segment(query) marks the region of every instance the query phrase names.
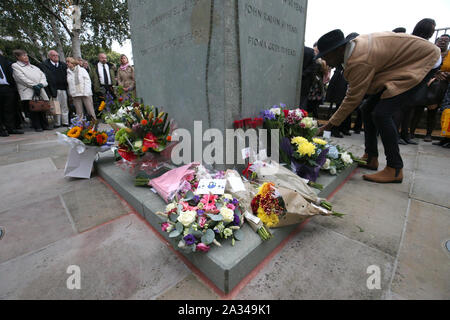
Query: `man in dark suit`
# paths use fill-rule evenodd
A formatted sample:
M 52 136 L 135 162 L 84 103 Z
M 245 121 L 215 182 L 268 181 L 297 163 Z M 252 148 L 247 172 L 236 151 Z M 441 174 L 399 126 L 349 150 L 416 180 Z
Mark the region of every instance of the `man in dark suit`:
M 0 50 L 0 136 L 6 137 L 12 134 L 24 134 L 23 130 L 16 129 L 18 112 L 17 107 L 17 96 L 16 85 L 13 76 L 12 63 L 6 59 Z
M 48 53 L 48 59 L 41 64 L 40 68 L 46 75 L 48 86 L 45 88 L 48 96 L 59 102 L 61 110 L 61 114 L 54 115 L 55 127 L 65 126 L 69 126 L 69 114 L 67 90 L 68 89 L 67 78 L 67 65 L 63 62 L 59 61 L 59 54 L 54 50 L 50 50 Z

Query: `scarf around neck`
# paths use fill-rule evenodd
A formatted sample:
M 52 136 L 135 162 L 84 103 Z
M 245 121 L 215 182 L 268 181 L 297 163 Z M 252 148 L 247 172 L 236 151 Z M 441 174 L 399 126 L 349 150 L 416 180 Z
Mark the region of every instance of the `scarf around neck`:
M 128 62 L 126 65 L 122 65 L 121 64 L 120 69 L 124 71 L 128 68 L 129 64 Z

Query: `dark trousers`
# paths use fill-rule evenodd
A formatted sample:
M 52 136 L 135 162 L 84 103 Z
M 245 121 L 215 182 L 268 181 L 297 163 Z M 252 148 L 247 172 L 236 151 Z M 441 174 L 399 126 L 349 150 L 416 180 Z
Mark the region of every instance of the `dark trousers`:
M 321 103 L 321 100 L 308 100 L 307 103 L 307 109 L 306 111 L 310 114 L 317 120 L 318 120 L 318 110 Z
M 411 127 L 411 135 L 414 137 L 415 132 L 426 107 L 424 106 L 417 106 L 419 107 L 414 107 L 412 114 L 411 124 L 410 129 Z M 433 110 L 427 109 L 427 135 L 431 135 L 434 129 L 435 124 L 436 120 L 436 116 L 438 112 L 439 107 Z
M 365 134 L 365 150 L 369 157 L 378 157 L 378 150 L 377 133 L 379 132 L 385 151 L 387 162 L 387 166 L 392 168 L 399 169 L 403 169 L 403 163 L 398 144 L 398 131 L 393 116 L 397 112 L 407 104 L 409 99 L 417 90 L 423 82 L 427 82 L 434 74 L 436 70 L 432 70 L 422 81 L 419 85 L 401 94 L 391 98 L 385 99 L 381 99 L 382 92 L 369 97 L 362 108 Z
M 23 101 L 24 104 L 29 111 L 29 114 L 31 122 L 31 126 L 35 129 L 45 129 L 49 127 L 49 126 L 45 112 L 34 112 L 30 110 L 29 109 L 29 101 Z
M 16 93 L 14 89 L 9 86 L 0 85 L 0 130 L 5 130 L 10 131 L 16 129 L 16 118 L 17 114 L 16 105 Z

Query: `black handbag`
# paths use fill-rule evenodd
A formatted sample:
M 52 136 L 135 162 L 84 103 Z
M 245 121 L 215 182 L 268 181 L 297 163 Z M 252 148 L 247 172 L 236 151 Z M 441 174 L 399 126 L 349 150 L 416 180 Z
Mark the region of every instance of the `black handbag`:
M 413 94 L 407 103 L 410 106 L 424 106 L 439 105 L 443 100 L 449 84 L 448 80 L 438 80 L 436 79 L 428 86 L 426 82 L 423 82 L 419 87 Z

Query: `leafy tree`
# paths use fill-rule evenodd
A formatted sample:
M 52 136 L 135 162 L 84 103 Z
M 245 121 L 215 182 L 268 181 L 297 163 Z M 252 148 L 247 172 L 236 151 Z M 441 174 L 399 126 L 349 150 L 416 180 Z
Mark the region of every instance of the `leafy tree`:
M 47 50 L 56 47 L 62 57 L 69 55 L 76 57 L 82 57 L 81 44 L 88 44 L 101 47 L 106 51 L 110 48 L 113 41 L 121 43 L 130 37 L 129 30 L 127 0 L 101 0 L 95 1 L 77 0 L 0 0 L 0 38 L 8 40 L 20 40 L 34 45 L 38 50 L 41 59 L 45 59 Z M 72 49 L 67 51 L 68 45 Z

